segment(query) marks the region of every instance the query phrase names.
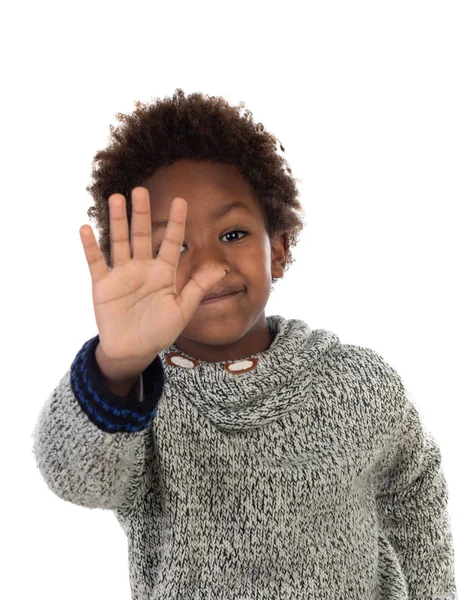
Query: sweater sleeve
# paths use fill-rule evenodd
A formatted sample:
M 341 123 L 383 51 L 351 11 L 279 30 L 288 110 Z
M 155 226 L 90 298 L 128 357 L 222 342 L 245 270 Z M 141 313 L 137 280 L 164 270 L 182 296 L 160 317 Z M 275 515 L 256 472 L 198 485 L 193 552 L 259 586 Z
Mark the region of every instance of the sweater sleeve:
M 441 454 L 438 444 L 429 432 L 424 431 L 419 414 L 403 386 L 400 377 L 396 375 L 400 385 L 395 389 L 400 396 L 399 402 L 394 398 L 391 402 L 402 408 L 402 418 L 398 419 L 397 428 L 390 446 L 384 451 L 375 471 L 376 504 L 381 528 L 396 552 L 408 585 L 410 600 L 457 600 L 456 592 L 453 542 L 450 518 L 447 510 L 448 496 L 447 485 L 441 465 Z
M 163 365 L 159 354 L 145 370 L 139 379 L 140 390 L 136 396 L 133 388 L 126 399 L 116 395 L 106 389 L 94 354 L 99 341 L 98 335 L 85 343 L 74 359 L 71 367 L 62 378 L 41 409 L 33 433 L 33 452 L 41 475 L 52 492 L 62 499 L 84 507 L 115 510 L 132 506 L 136 500 L 147 457 L 153 446 L 152 422 L 157 412 L 157 405 L 163 391 L 164 381 Z

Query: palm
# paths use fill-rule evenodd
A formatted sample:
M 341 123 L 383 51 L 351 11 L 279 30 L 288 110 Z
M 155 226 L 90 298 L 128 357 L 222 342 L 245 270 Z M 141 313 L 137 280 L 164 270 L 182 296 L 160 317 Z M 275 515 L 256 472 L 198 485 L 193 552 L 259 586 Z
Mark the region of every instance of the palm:
M 133 206 L 132 231 L 132 257 L 123 195 L 117 194 L 110 196 L 110 211 L 112 260 L 113 266 L 109 270 L 90 227 L 91 236 L 83 226 L 80 231 L 92 279 L 92 291 L 95 315 L 103 351 L 111 359 L 150 362 L 159 352 L 172 344 L 187 325 L 205 294 L 225 275 L 218 266 L 195 273 L 178 296 L 176 292 L 176 273 L 185 232 L 186 210 L 186 201 L 176 198 L 172 202 L 169 220 L 158 256 L 153 259 L 151 243 L 150 206 L 148 191 L 144 188 L 135 188 L 132 192 Z

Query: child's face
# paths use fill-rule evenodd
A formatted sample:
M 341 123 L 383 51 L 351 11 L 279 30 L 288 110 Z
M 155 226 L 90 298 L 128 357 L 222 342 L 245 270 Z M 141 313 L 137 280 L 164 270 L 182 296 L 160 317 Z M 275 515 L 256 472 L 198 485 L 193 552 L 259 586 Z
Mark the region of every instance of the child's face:
M 279 277 L 283 275 L 287 249 L 280 235 L 270 242 L 266 228 L 264 210 L 254 195 L 251 187 L 236 166 L 207 161 L 182 160 L 158 170 L 141 184 L 149 191 L 152 221 L 162 221 L 168 219 L 172 200 L 177 196 L 185 199 L 187 203 L 186 227 L 176 278 L 177 294 L 181 291 L 191 278 L 191 274 L 205 263 L 219 264 L 229 272 L 217 284 L 214 289 L 239 289 L 244 291 L 222 301 L 200 305 L 185 329 L 175 342 L 178 348 L 196 358 L 212 362 L 242 358 L 267 349 L 270 343 L 264 310 L 269 298 L 271 287 L 271 277 Z M 217 219 L 213 214 L 217 209 L 237 201 L 244 203 L 249 210 L 238 208 Z M 152 235 L 152 248 L 155 256 L 165 233 L 165 227 L 154 228 Z M 238 229 L 248 233 L 234 233 Z

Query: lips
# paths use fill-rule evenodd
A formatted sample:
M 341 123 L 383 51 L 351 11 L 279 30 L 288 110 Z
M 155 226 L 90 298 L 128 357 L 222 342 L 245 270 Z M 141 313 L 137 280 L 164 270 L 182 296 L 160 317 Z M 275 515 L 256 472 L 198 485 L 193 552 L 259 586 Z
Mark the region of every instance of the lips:
M 203 298 L 203 302 L 204 301 L 218 297 L 222 297 L 227 295 L 231 295 L 239 292 L 244 290 L 236 289 L 232 290 L 219 291 L 207 295 Z
M 245 290 L 239 290 L 239 291 L 228 293 L 225 294 L 204 299 L 201 303 L 202 304 L 208 304 L 220 301 L 224 302 L 226 300 L 232 298 L 236 296 L 240 293 L 244 291 Z

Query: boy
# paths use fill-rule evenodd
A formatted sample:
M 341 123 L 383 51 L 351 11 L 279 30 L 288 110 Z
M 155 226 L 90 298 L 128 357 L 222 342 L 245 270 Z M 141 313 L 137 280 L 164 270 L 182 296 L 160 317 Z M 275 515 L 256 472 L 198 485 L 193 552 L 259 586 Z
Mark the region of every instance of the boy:
M 78 505 L 112 510 L 127 535 L 132 600 L 192 598 L 256 599 L 456 599 L 452 537 L 439 447 L 426 432 L 397 372 L 372 349 L 343 344 L 333 332 L 311 329 L 304 321 L 264 313 L 271 285 L 284 274 L 303 223 L 295 213 L 300 207 L 295 184 L 274 149 L 273 137 L 240 116 L 222 100 L 195 94 L 185 99 L 180 89 L 174 98 L 135 110 L 108 149 L 97 154 L 96 182 L 92 188 L 101 235 L 99 249 L 90 226 L 82 226 L 80 234 L 91 276 L 94 306 L 99 335 L 86 342 L 41 412 L 35 432 L 35 454 L 43 477 L 55 495 Z

